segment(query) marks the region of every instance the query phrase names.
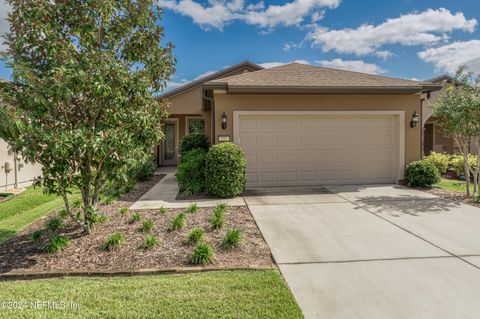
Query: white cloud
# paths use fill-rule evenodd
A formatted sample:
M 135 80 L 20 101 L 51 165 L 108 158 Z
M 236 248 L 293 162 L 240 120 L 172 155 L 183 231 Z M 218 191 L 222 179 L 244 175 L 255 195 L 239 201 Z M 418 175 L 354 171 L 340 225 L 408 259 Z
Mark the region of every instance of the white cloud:
M 367 63 L 361 60 L 344 60 L 338 58 L 331 60 L 319 60 L 314 62 L 320 66 L 353 71 L 354 71 L 372 74 L 382 74 L 386 72 L 386 71 L 377 65 L 372 63 Z
M 476 19 L 467 20 L 462 12 L 453 14 L 447 9 L 441 8 L 436 10 L 431 9 L 418 13 L 413 13 L 402 15 L 398 18 L 388 19 L 384 22 L 378 25 L 366 24 L 362 25 L 355 29 L 348 28 L 337 30 L 331 30 L 318 26 L 307 36 L 312 41 L 312 45 L 321 47 L 325 51 L 329 51 L 333 50 L 340 53 L 360 55 L 359 56 L 373 53 L 378 50 L 381 46 L 391 44 L 399 44 L 407 46 L 433 44 L 448 39 L 448 33 L 457 30 L 461 30 L 469 32 L 473 32 L 477 23 Z
M 5 40 L 3 37 L 5 33 L 9 32 L 9 24 L 7 20 L 8 13 L 10 12 L 10 5 L 2 0 L 0 0 L 0 50 L 4 50 L 7 47 L 3 44 Z
M 208 4 L 204 5 L 191 0 L 158 0 L 158 5 L 164 8 L 172 10 L 182 15 L 191 17 L 195 23 L 206 29 L 214 28 L 222 30 L 226 24 L 236 20 L 241 20 L 248 24 L 257 26 L 267 29 L 271 29 L 279 25 L 288 26 L 300 25 L 304 21 L 305 17 L 311 16 L 313 21 L 317 21 L 324 17 L 321 8 L 336 8 L 339 4 L 341 0 L 296 0 L 280 5 L 270 5 L 266 6 L 262 1 L 256 4 L 250 4 L 246 6 L 243 0 L 209 0 Z
M 279 25 L 288 26 L 294 26 L 299 25 L 303 22 L 304 18 L 311 15 L 313 20 L 319 21 L 323 17 L 323 13 L 319 8 L 336 8 L 339 4 L 341 0 L 294 0 L 283 5 L 269 5 L 266 9 L 258 10 L 253 10 L 245 12 L 243 18 L 246 23 L 259 26 L 263 28 L 272 28 Z
M 244 5 L 243 0 L 235 0 L 228 2 L 223 2 L 210 0 L 209 2 L 210 6 L 205 7 L 198 3 L 191 0 L 159 0 L 157 5 L 172 10 L 182 15 L 191 17 L 195 23 L 205 29 L 216 28 L 222 30 L 225 24 L 237 18 L 238 14 L 243 8 Z
M 201 74 L 194 78 L 194 80 L 197 80 L 202 78 L 208 76 L 217 72 L 217 70 L 209 70 L 211 71 L 207 71 Z
M 451 73 L 455 73 L 459 66 L 465 65 L 469 70 L 480 74 L 480 40 L 472 40 L 470 41 L 460 41 L 434 48 L 429 48 L 418 53 L 418 56 L 425 61 L 434 64 L 436 71 L 443 71 Z
M 292 49 L 296 49 L 303 48 L 304 46 L 304 41 L 302 41 L 298 43 L 289 42 L 284 44 L 283 51 L 288 51 Z
M 308 61 L 304 60 L 293 60 L 295 61 L 285 62 L 268 62 L 257 64 L 259 65 L 266 69 L 283 65 L 291 63 L 293 63 L 308 64 L 306 65 L 312 64 Z
M 376 51 L 374 54 L 378 57 L 384 60 L 386 60 L 394 55 L 393 53 L 387 50 L 379 50 L 381 51 Z

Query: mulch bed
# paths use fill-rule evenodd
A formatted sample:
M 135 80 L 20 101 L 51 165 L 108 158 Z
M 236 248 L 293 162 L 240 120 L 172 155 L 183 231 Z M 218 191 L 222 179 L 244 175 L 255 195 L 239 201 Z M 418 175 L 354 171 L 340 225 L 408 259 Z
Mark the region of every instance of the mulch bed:
M 465 193 L 451 190 L 447 190 L 438 188 L 418 188 L 421 190 L 434 195 L 450 200 L 459 201 L 472 206 L 480 207 L 480 204 L 477 204 L 471 201 L 469 197 Z
M 187 213 L 186 225 L 184 229 L 172 232 L 168 231 L 169 222 L 180 210 L 170 208 L 164 216 L 156 210 L 142 210 L 130 211 L 125 217 L 118 213 L 120 207 L 129 207 L 164 176 L 153 176 L 150 180 L 139 183 L 135 189 L 112 204 L 100 206 L 100 212 L 108 216 L 108 222 L 97 224 L 91 235 L 85 235 L 79 227 L 67 219 L 65 228 L 58 233 L 70 236 L 71 243 L 65 250 L 54 254 L 43 253 L 42 248 L 53 233 L 45 230 L 44 223 L 48 216 L 41 218 L 19 234 L 0 245 L 0 273 L 25 271 L 30 273 L 55 271 L 64 272 L 101 271 L 130 271 L 138 269 L 171 269 L 177 267 L 195 267 L 188 263 L 188 258 L 194 248 L 185 243 L 185 236 L 193 227 L 203 227 L 206 231 L 205 241 L 215 249 L 215 260 L 208 266 L 232 268 L 272 267 L 274 265 L 270 251 L 254 221 L 253 217 L 247 207 L 229 207 L 225 225 L 221 230 L 209 230 L 209 220 L 212 208 L 200 208 L 198 212 L 191 214 Z M 243 244 L 238 249 L 226 250 L 220 246 L 226 230 L 234 227 L 243 230 Z M 145 234 L 138 229 L 146 219 L 154 221 L 156 228 L 150 233 L 160 240 L 161 244 L 151 250 L 145 250 L 141 248 Z M 121 232 L 126 238 L 126 243 L 115 251 L 107 251 L 102 248 L 107 238 L 114 232 Z M 40 241 L 34 243 L 30 237 L 35 230 L 45 231 Z M 131 224 L 128 222 L 131 215 L 136 212 L 141 213 L 142 221 Z

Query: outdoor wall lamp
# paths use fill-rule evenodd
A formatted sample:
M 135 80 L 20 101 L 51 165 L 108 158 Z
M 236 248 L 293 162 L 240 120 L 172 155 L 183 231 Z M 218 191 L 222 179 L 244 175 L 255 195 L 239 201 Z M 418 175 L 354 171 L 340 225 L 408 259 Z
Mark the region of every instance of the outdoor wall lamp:
M 227 116 L 225 112 L 223 112 L 221 116 L 221 126 L 223 130 L 224 128 L 224 131 L 227 127 Z
M 415 128 L 416 127 L 418 122 L 419 122 L 419 115 L 415 110 L 413 114 L 412 113 L 412 118 L 410 122 L 410 126 L 411 128 Z

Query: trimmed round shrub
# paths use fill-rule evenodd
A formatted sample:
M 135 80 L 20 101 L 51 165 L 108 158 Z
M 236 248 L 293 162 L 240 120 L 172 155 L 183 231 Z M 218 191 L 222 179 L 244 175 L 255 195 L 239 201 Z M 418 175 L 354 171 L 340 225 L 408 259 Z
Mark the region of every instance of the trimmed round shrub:
M 180 190 L 189 194 L 199 193 L 205 190 L 205 165 L 207 154 L 205 150 L 196 148 L 192 150 L 186 154 L 184 160 L 178 165 L 176 174 L 177 180 Z
M 426 160 L 432 163 L 437 168 L 440 173 L 441 174 L 445 174 L 447 171 L 449 166 L 450 156 L 449 154 L 443 153 L 432 152 L 432 153 L 424 158 Z
M 239 195 L 244 189 L 246 181 L 246 161 L 243 152 L 239 146 L 229 142 L 213 145 L 208 152 L 206 160 L 205 179 L 205 184 L 207 192 L 215 196 L 222 198 L 230 198 Z
M 186 154 L 195 149 L 201 149 L 208 152 L 209 146 L 208 140 L 207 136 L 200 134 L 197 135 L 193 134 L 189 134 L 191 135 L 186 135 L 182 138 L 180 148 L 180 153 L 181 161 L 183 162 L 186 155 Z
M 424 160 L 420 160 L 409 163 L 407 167 L 406 173 L 406 177 L 408 182 L 410 186 L 429 187 L 440 180 L 440 174 L 437 168 L 430 161 Z

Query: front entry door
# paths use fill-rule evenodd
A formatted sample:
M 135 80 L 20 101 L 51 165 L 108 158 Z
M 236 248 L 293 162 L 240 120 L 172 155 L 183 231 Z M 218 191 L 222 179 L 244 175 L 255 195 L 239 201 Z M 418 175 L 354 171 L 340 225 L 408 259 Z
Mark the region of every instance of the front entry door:
M 163 143 L 163 156 L 162 165 L 177 165 L 178 151 L 177 153 L 178 147 L 178 121 L 166 121 L 164 124 L 164 133 L 165 135 Z

